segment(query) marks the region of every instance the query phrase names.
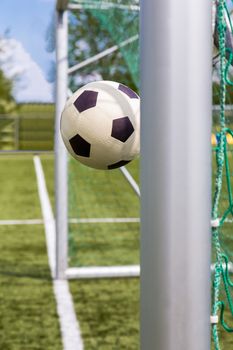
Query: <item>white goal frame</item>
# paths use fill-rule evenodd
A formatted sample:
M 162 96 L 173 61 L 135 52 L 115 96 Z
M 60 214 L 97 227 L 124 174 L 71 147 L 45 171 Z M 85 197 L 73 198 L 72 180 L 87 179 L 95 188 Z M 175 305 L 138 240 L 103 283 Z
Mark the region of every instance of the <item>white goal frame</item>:
M 67 77 L 80 69 L 114 52 L 138 39 L 138 35 L 129 38 L 118 45 L 115 45 L 89 58 L 82 62 L 77 64 L 72 67 L 68 67 L 68 59 L 67 55 L 68 51 L 67 45 L 68 37 L 68 29 L 67 10 L 82 10 L 82 4 L 69 4 L 69 0 L 57 1 L 56 44 L 57 78 L 56 79 L 56 114 L 55 137 L 55 176 L 56 210 L 56 278 L 60 279 L 69 278 L 67 279 L 84 278 L 106 278 L 129 277 L 136 277 L 140 275 L 140 265 L 115 266 L 73 267 L 68 267 L 68 187 L 67 189 L 68 177 L 67 171 L 68 165 L 68 157 L 60 133 L 60 117 L 69 93 L 68 88 Z M 138 186 L 125 167 L 120 169 L 126 179 L 130 184 L 137 195 L 141 194 Z M 113 5 L 109 2 L 105 3 L 106 8 Z M 136 8 L 139 9 L 139 7 L 136 3 Z
M 141 112 L 142 118 L 141 129 L 141 193 L 141 346 L 141 350 L 197 350 L 210 350 L 210 259 L 211 241 L 210 224 L 211 202 L 211 122 L 212 102 L 211 98 L 212 74 L 212 48 L 211 15 L 212 0 L 141 0 L 141 93 L 142 101 Z M 57 0 L 57 78 L 56 107 L 56 218 L 57 244 L 56 278 L 61 279 L 68 278 L 109 277 L 139 275 L 139 268 L 134 266 L 128 267 L 127 273 L 124 272 L 125 267 L 120 267 L 116 275 L 109 266 L 109 274 L 101 266 L 93 273 L 89 267 L 81 277 L 81 269 L 72 270 L 67 267 L 67 156 L 59 132 L 60 115 L 67 97 L 67 16 L 68 0 Z M 168 136 L 172 147 L 167 142 Z

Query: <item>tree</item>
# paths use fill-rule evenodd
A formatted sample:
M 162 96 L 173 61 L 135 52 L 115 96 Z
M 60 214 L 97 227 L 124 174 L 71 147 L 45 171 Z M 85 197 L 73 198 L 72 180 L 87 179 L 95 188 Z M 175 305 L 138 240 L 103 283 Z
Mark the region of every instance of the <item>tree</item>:
M 69 17 L 69 51 L 68 58 L 70 67 L 87 59 L 115 45 L 117 45 L 138 33 L 138 12 L 113 10 L 104 11 L 96 10 L 83 10 L 71 13 Z M 69 86 L 73 92 L 81 86 L 91 81 L 103 79 L 118 81 L 127 85 L 134 90 L 138 91 L 138 40 L 123 48 L 87 66 L 82 68 L 70 76 L 69 81 Z M 52 53 L 55 49 L 55 27 L 54 18 L 52 18 L 46 34 L 46 50 Z M 47 79 L 50 81 L 55 81 L 55 63 L 51 62 L 49 74 Z
M 13 84 L 11 80 L 5 77 L 3 72 L 4 71 L 0 70 L 0 114 L 6 114 L 11 112 L 16 109 L 16 104 L 14 98 L 12 94 L 12 90 Z
M 133 11 L 109 10 L 83 10 L 72 13 L 69 19 L 69 65 L 72 66 L 85 60 L 115 45 L 118 45 L 138 33 L 138 13 Z M 70 80 L 71 89 L 75 90 L 80 85 L 96 78 L 101 79 L 112 80 L 121 82 L 129 86 L 134 90 L 138 90 L 138 80 L 136 75 L 138 75 L 138 40 L 113 53 L 81 69 L 72 76 Z
M 10 62 L 11 55 L 11 51 L 9 46 L 8 44 L 7 33 L 6 33 L 5 37 L 0 37 L 0 114 L 6 114 L 11 113 L 11 112 L 16 110 L 17 106 L 15 100 L 13 96 L 13 88 L 14 80 L 18 78 L 18 76 L 16 73 L 10 77 L 6 75 L 3 67 L 6 62 Z

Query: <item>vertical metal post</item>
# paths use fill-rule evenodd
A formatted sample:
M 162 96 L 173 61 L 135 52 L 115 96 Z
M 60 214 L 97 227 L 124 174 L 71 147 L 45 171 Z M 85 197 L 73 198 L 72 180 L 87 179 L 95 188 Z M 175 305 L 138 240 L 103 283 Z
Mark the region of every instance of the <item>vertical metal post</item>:
M 14 129 L 15 127 L 14 134 L 14 149 L 19 150 L 19 130 L 20 116 L 16 117 L 15 116 L 14 123 Z
M 67 11 L 57 11 L 56 36 L 56 55 L 57 65 L 56 88 L 56 112 L 55 135 L 55 184 L 56 206 L 56 278 L 61 279 L 65 278 L 65 272 L 67 268 L 67 254 L 68 244 L 67 233 L 68 229 L 67 218 L 68 211 L 67 196 L 67 155 L 60 133 L 60 119 L 67 97 L 67 70 L 68 66 L 67 61 Z
M 141 164 L 142 202 L 141 213 L 142 217 L 141 260 L 141 350 L 210 350 L 210 260 L 211 240 L 210 227 L 211 199 L 211 77 L 212 63 L 211 14 L 212 0 L 141 0 L 141 89 L 142 105 L 141 110 L 142 120 L 141 141 L 142 157 Z

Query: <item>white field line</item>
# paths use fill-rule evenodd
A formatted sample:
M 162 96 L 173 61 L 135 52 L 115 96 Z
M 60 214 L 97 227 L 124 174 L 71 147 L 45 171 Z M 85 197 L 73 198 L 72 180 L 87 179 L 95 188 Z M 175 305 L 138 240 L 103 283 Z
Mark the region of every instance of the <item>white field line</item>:
M 69 223 L 76 224 L 83 224 L 110 223 L 138 223 L 140 222 L 140 218 L 139 218 L 133 217 L 135 218 L 83 218 L 77 219 L 79 218 L 73 218 L 69 219 Z M 44 223 L 45 222 L 41 219 L 18 219 L 14 220 L 0 220 L 0 226 L 3 225 L 40 225 Z M 233 223 L 233 219 L 227 219 L 223 222 L 228 223 Z
M 79 218 L 81 219 L 75 218 L 71 218 L 70 220 L 69 218 L 69 223 L 78 224 L 84 224 L 109 223 L 136 223 L 140 222 L 140 218 Z M 40 225 L 44 223 L 45 222 L 41 219 L 18 219 L 14 220 L 0 220 L 0 226 L 3 225 Z
M 56 259 L 55 254 L 55 223 L 51 206 L 47 190 L 46 185 L 45 179 L 41 163 L 39 156 L 34 156 L 33 160 L 34 162 L 35 169 L 37 181 L 38 191 L 40 200 L 42 215 L 44 223 L 47 248 L 49 264 L 51 273 L 53 279 L 55 275 L 55 263 Z
M 129 172 L 124 166 L 123 166 L 119 168 L 122 173 L 133 189 L 138 196 L 139 198 L 140 196 L 140 190 L 138 185 Z
M 135 223 L 140 222 L 140 219 L 138 218 L 85 218 L 82 219 L 72 218 L 68 221 L 71 223 L 77 224 L 94 223 L 92 224 L 101 223 Z
M 43 220 L 41 219 L 24 219 L 22 220 L 0 220 L 0 225 L 38 225 L 43 224 Z
M 69 289 L 68 280 L 53 280 L 53 286 L 57 307 L 61 331 L 63 346 L 63 350 L 83 350 L 84 348 L 79 326 L 74 309 L 73 301 Z M 49 198 L 42 166 L 39 156 L 34 156 L 34 163 L 37 180 L 39 196 L 40 200 L 42 213 L 44 221 L 49 264 L 52 277 L 54 277 L 55 267 L 55 223 Z

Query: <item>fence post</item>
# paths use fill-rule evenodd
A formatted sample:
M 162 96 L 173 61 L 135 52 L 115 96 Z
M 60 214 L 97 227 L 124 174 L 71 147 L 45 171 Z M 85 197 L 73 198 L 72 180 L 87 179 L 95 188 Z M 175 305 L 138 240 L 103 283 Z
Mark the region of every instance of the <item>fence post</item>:
M 20 116 L 16 116 L 14 121 L 16 122 L 14 124 L 15 128 L 14 139 L 15 149 L 18 150 L 19 150 L 19 126 Z

